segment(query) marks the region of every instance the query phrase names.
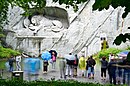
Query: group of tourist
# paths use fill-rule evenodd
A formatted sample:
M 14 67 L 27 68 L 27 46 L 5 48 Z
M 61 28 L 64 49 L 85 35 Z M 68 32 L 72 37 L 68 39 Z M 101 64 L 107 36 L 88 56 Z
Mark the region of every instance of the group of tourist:
M 69 55 L 62 57 L 60 57 L 59 66 L 60 74 L 60 78 L 64 78 L 65 79 L 69 77 L 74 77 L 76 78 L 77 76 L 81 76 L 86 78 L 87 77 L 90 79 L 94 79 L 94 68 L 96 64 L 96 62 L 91 55 L 89 58 L 88 56 L 87 61 L 84 55 L 81 55 L 79 58 L 76 53 L 76 55 L 72 55 L 72 53 L 69 53 Z M 116 85 L 117 83 L 121 83 L 122 82 L 123 84 L 130 83 L 130 70 L 128 65 L 130 65 L 130 63 L 127 58 L 118 59 L 117 60 L 116 55 L 110 54 L 108 62 L 107 60 L 105 56 L 104 56 L 100 59 L 101 65 L 101 80 L 106 80 L 107 75 L 107 71 L 108 71 L 109 79 L 110 83 Z M 43 60 L 43 72 L 46 73 L 48 72 L 48 65 L 51 64 L 52 64 L 52 69 L 55 70 L 56 68 L 57 53 L 52 51 L 51 53 L 50 51 L 51 55 L 51 59 L 49 60 Z M 9 71 L 13 72 L 13 62 L 16 62 L 16 70 L 19 71 L 21 70 L 20 61 L 21 63 L 21 56 L 16 56 L 15 58 L 13 57 L 9 58 L 9 64 L 10 66 Z M 77 69 L 79 69 L 79 72 L 77 72 Z M 125 66 L 123 65 L 127 65 L 127 67 Z
M 130 66 L 129 67 L 130 63 L 127 59 L 123 57 L 122 59 L 117 58 L 117 56 L 113 54 L 110 54 L 109 58 L 109 62 L 104 55 L 100 60 L 101 64 L 101 80 L 106 80 L 108 74 L 109 78 L 109 82 L 112 84 L 116 85 L 117 83 L 120 84 L 130 84 L 130 68 L 129 70 Z M 82 56 L 78 58 L 76 54 L 75 56 L 75 60 L 69 60 L 64 57 L 65 58 L 62 58 L 59 64 L 60 64 L 60 71 L 61 79 L 64 75 L 64 78 L 71 77 L 77 77 L 77 75 L 80 75 L 84 77 L 88 77 L 90 79 L 94 79 L 94 66 L 96 65 L 96 61 L 94 60 L 92 56 L 88 57 L 87 61 L 83 54 Z M 77 69 L 78 67 L 80 71 L 78 73 L 80 74 L 77 74 Z M 71 55 L 73 54 L 69 53 L 70 56 L 73 56 Z
M 96 63 L 94 59 L 93 59 L 91 55 L 90 57 L 87 61 L 86 59 L 83 54 L 82 56 L 78 58 L 78 57 L 76 54 L 75 56 L 71 54 L 73 53 L 69 53 L 70 57 L 70 58 L 75 57 L 75 59 L 71 60 L 70 60 L 65 57 L 61 59 L 59 64 L 60 68 L 60 73 L 61 79 L 63 76 L 66 80 L 67 77 L 77 77 L 77 75 L 79 75 L 83 77 L 93 78 L 94 80 L 94 67 Z M 78 67 L 80 71 L 80 74 L 78 74 L 77 69 Z
M 91 55 L 88 59 L 87 61 L 84 55 L 83 55 L 79 57 L 76 55 L 72 55 L 72 53 L 68 53 L 70 54 L 63 57 L 60 57 L 59 66 L 60 73 L 60 77 L 66 79 L 68 77 L 77 77 L 78 73 L 77 75 L 77 68 L 79 68 L 80 72 L 79 76 L 80 75 L 84 77 L 93 78 L 94 80 L 94 67 L 96 63 L 96 62 Z M 56 60 L 56 56 L 55 54 L 57 53 L 52 52 L 51 55 L 51 60 L 47 61 L 49 60 L 43 60 L 43 73 L 47 73 L 48 69 L 49 61 L 51 65 L 52 63 L 52 69 L 55 69 Z
M 11 73 L 14 69 L 14 62 L 16 62 L 16 70 L 19 71 L 21 70 L 21 65 L 20 64 L 21 60 L 21 56 L 19 55 L 15 57 L 13 56 L 11 56 L 8 61 L 9 66 L 9 70 Z
M 120 58 L 118 57 L 117 59 L 117 56 L 113 54 L 110 54 L 109 57 L 109 61 L 107 61 L 105 56 L 102 57 L 100 61 L 101 63 L 101 79 L 104 80 L 106 79 L 106 74 L 107 72 L 106 71 L 108 70 L 109 79 L 110 83 L 116 85 L 117 83 L 120 84 L 130 84 L 130 68 L 129 70 L 130 66 L 129 67 L 130 63 L 126 57 Z

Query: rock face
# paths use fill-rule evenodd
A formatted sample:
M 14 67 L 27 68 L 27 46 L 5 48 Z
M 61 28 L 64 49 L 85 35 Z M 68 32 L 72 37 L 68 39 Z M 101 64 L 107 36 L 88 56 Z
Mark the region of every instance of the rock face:
M 80 4 L 80 8 L 78 12 L 73 14 L 73 10 L 63 8 L 65 7 L 60 5 L 59 5 L 52 3 L 51 5 L 50 1 L 47 5 L 51 7 L 50 9 L 54 9 L 51 11 L 44 11 L 47 13 L 42 13 L 46 15 L 35 15 L 31 17 L 24 17 L 19 15 L 24 11 L 18 7 L 16 7 L 12 9 L 10 9 L 9 14 L 9 25 L 5 26 L 5 29 L 8 29 L 12 31 L 7 34 L 6 41 L 9 45 L 13 46 L 14 49 L 18 49 L 28 53 L 29 54 L 35 54 L 37 55 L 41 53 L 46 50 L 55 49 L 58 53 L 59 55 L 63 55 L 72 52 L 75 54 L 84 51 L 85 56 L 86 55 L 90 55 L 98 52 L 101 48 L 101 42 L 103 41 L 100 39 L 105 37 L 108 42 L 109 47 L 113 47 L 122 48 L 129 46 L 128 45 L 127 41 L 124 45 L 122 42 L 122 45 L 118 46 L 113 45 L 113 41 L 117 35 L 121 33 L 130 32 L 127 28 L 129 27 L 130 19 L 129 21 L 130 15 L 129 15 L 123 20 L 121 16 L 123 12 L 123 8 L 119 7 L 116 9 L 111 8 L 110 6 L 108 10 L 98 11 L 92 11 L 92 6 L 95 0 L 89 0 L 89 1 L 81 5 Z M 45 9 L 48 10 L 49 8 Z

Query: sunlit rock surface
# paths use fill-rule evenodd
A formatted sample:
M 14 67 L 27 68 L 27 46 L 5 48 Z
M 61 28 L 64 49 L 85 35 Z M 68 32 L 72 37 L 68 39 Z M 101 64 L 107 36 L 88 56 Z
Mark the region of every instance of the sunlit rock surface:
M 5 29 L 12 30 L 8 34 L 5 41 L 15 49 L 17 49 L 32 55 L 37 55 L 41 53 L 46 50 L 55 49 L 58 53 L 58 54 L 62 56 L 67 53 L 72 52 L 76 54 L 82 51 L 85 55 L 91 55 L 97 53 L 100 49 L 101 51 L 101 37 L 105 37 L 107 40 L 110 48 L 111 47 L 124 48 L 128 46 L 129 44 L 127 41 L 124 45 L 123 43 L 119 46 L 117 46 L 113 45 L 113 41 L 117 35 L 121 33 L 130 32 L 127 28 L 130 27 L 130 19 L 129 21 L 130 15 L 129 15 L 124 19 L 122 19 L 122 13 L 124 12 L 123 8 L 119 7 L 116 9 L 111 8 L 110 6 L 108 10 L 98 11 L 92 11 L 92 6 L 94 2 L 94 0 L 90 0 L 87 2 L 83 4 L 79 5 L 79 11 L 75 13 L 71 7 L 68 9 L 65 8 L 65 5 L 60 5 L 57 3 L 51 3 L 51 0 L 46 0 L 48 1 L 47 6 L 43 15 L 35 15 L 31 17 L 24 17 L 20 15 L 20 14 L 24 12 L 23 10 L 18 7 L 14 7 L 13 9 L 9 8 L 9 14 L 8 21 L 9 19 L 9 24 L 5 26 Z

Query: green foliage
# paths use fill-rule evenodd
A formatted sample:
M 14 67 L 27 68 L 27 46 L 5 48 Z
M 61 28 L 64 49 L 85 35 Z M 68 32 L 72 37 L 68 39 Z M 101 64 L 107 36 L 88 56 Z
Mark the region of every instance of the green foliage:
M 130 33 L 121 34 L 123 33 L 119 34 L 119 37 L 118 35 L 114 41 L 114 44 L 119 45 L 123 42 L 125 43 L 127 40 L 130 40 Z
M 0 19 L 0 29 L 2 29 L 2 27 L 6 24 L 7 24 L 8 21 L 7 20 L 8 8 L 10 4 L 13 8 L 13 6 L 18 6 L 24 9 L 25 13 L 22 13 L 26 16 L 29 16 L 30 15 L 29 12 L 30 7 L 32 9 L 40 9 L 45 7 L 46 5 L 46 0 L 1 0 L 0 3 L 0 16 L 1 14 Z
M 20 53 L 20 52 L 13 50 L 9 48 L 3 48 L 1 45 L 0 47 L 0 58 L 8 58 L 13 55 L 14 56 L 21 54 Z
M 0 38 L 2 38 L 6 36 L 4 34 L 0 34 Z
M 8 22 L 6 21 L 7 19 L 8 6 L 9 6 L 8 0 L 0 0 L 0 29 L 2 29 L 2 26 Z
M 125 11 L 122 16 L 124 19 L 128 14 L 129 11 L 130 13 L 130 8 L 129 3 L 130 5 L 130 0 L 96 0 L 93 6 L 93 10 L 95 10 L 99 9 L 99 11 L 103 10 L 104 9 L 108 9 L 110 5 L 114 8 L 117 8 L 118 6 L 125 7 Z
M 66 4 L 67 9 L 69 6 L 73 6 L 74 11 L 76 12 L 78 9 L 78 4 L 83 3 L 89 0 L 53 0 L 53 2 L 59 2 L 59 4 Z
M 130 50 L 130 46 L 129 45 L 126 49 L 126 50 Z
M 26 16 L 33 15 L 30 13 L 30 9 L 35 9 L 35 10 L 44 8 L 46 5 L 46 0 L 14 0 L 11 2 L 12 6 L 18 6 L 24 9 L 25 12 L 22 14 Z
M 116 54 L 122 51 L 123 50 L 120 50 L 116 48 L 107 48 L 109 49 L 104 49 L 99 52 L 98 53 L 97 58 L 100 58 L 104 56 L 108 58 L 110 53 Z
M 57 81 L 49 81 L 51 80 L 45 81 L 29 81 L 31 82 L 25 81 L 11 80 L 0 80 L 1 85 L 4 86 L 115 86 L 113 85 L 108 84 L 104 85 L 97 83 L 84 83 L 76 81 L 71 81 L 73 80 L 69 81 L 59 81 L 61 80 Z

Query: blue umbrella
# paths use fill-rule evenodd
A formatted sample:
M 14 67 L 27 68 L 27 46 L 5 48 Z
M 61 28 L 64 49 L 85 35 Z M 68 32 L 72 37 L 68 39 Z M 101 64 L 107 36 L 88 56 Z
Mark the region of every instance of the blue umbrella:
M 51 59 L 51 54 L 47 51 L 46 51 L 42 53 L 41 57 L 43 60 L 47 60 L 47 61 Z
M 130 51 L 121 51 L 123 52 L 119 52 L 117 55 L 120 57 L 127 57 L 127 56 L 129 52 Z

